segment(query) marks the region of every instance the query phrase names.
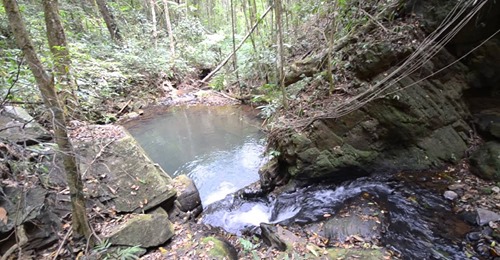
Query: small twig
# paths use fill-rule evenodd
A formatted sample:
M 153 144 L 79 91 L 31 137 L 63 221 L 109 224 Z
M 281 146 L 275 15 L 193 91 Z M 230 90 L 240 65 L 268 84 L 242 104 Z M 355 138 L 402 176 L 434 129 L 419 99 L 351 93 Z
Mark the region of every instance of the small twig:
M 28 242 L 28 238 L 27 238 L 25 230 L 23 225 L 21 225 L 16 228 L 16 239 L 18 239 L 18 242 L 9 248 L 0 259 L 0 260 L 4 260 L 8 259 L 11 254 L 18 248 L 21 253 L 21 248 Z
M 59 254 L 62 249 L 62 248 L 70 235 L 72 234 L 72 228 L 70 228 L 63 239 L 63 240 L 59 246 L 53 258 L 51 259 L 56 260 L 59 255 Z
M 7 99 L 8 99 L 10 94 L 11 94 L 11 91 L 17 82 L 19 78 L 21 67 L 21 66 L 23 63 L 24 56 L 25 55 L 21 54 L 21 57 L 19 61 L 18 62 L 17 71 L 15 77 L 2 101 L 0 104 L 3 105 L 5 104 Z
M 118 112 L 117 114 L 116 112 L 116 116 L 119 116 L 131 102 L 132 100 L 131 98 Z
M 91 167 L 97 160 L 100 156 L 101 157 L 104 151 L 109 145 L 115 141 L 115 139 L 112 140 L 104 145 L 100 150 L 89 164 L 85 170 L 82 174 L 82 178 L 84 177 Z
M 378 25 L 386 32 L 390 31 L 385 27 L 376 19 L 370 14 L 363 9 L 361 7 L 361 11 L 369 17 L 372 21 Z

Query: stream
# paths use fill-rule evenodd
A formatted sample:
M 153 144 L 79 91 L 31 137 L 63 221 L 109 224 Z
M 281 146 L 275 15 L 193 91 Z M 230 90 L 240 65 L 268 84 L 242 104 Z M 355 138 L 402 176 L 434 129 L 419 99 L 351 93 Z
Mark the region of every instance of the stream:
M 292 183 L 279 192 L 266 196 L 247 195 L 243 188 L 258 180 L 258 170 L 262 162 L 261 154 L 264 150 L 264 135 L 259 130 L 260 122 L 254 113 L 239 107 L 181 107 L 148 116 L 127 127 L 150 157 L 172 176 L 187 174 L 198 187 L 204 208 L 201 222 L 215 227 L 219 227 L 233 234 L 259 233 L 259 223 L 275 223 L 312 230 L 331 240 L 343 242 L 353 232 L 370 238 L 394 252 L 404 259 L 467 259 L 468 255 L 465 245 L 465 235 L 472 230 L 471 226 L 453 213 L 449 202 L 424 184 L 439 181 L 430 175 L 423 182 L 420 174 L 412 179 L 381 173 L 341 183 Z M 348 216 L 360 216 L 373 221 L 368 223 Z M 349 223 L 342 226 L 338 223 Z

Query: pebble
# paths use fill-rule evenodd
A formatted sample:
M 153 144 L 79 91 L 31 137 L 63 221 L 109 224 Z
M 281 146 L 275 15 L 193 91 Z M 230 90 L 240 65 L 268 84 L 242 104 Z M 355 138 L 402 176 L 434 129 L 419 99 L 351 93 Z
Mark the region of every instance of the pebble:
M 500 219 L 500 215 L 492 211 L 486 209 L 480 208 L 478 208 L 477 211 L 477 224 L 481 226 L 488 224 L 491 221 L 499 221 Z
M 495 193 L 500 193 L 500 187 L 496 186 L 492 187 L 491 190 Z
M 468 236 L 466 236 L 469 241 L 473 242 L 478 241 L 481 237 L 481 233 L 479 232 L 471 232 L 466 235 Z
M 458 184 L 453 184 L 448 186 L 448 189 L 454 191 L 454 190 L 463 189 L 465 186 L 465 184 L 457 183 Z
M 452 201 L 458 198 L 458 194 L 456 192 L 448 190 L 449 191 L 445 191 L 443 196 L 447 199 Z

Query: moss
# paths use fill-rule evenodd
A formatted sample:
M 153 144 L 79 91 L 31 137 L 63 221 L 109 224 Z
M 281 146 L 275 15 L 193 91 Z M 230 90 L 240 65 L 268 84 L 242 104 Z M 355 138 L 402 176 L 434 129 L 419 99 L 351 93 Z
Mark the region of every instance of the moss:
M 227 242 L 221 240 L 215 237 L 209 236 L 211 237 L 206 237 L 202 239 L 202 244 L 211 246 L 208 252 L 210 256 L 216 259 L 237 259 L 237 253 L 233 246 Z

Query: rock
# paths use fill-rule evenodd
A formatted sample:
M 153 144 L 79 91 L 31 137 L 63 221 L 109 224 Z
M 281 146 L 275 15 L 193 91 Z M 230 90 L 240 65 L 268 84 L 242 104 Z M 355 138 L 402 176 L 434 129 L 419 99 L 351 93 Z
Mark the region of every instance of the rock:
M 7 140 L 14 143 L 31 145 L 38 143 L 42 141 L 47 141 L 51 139 L 51 134 L 33 119 L 24 109 L 17 107 L 9 106 L 5 106 L 0 112 L 0 127 L 1 125 L 4 131 L 0 131 L 0 140 Z
M 228 242 L 224 240 L 211 236 L 210 237 L 206 237 L 201 240 L 202 245 L 206 246 L 207 248 L 207 245 L 209 249 L 208 254 L 212 257 L 209 259 L 218 259 L 223 260 L 221 259 L 237 260 L 238 258 L 236 249 Z
M 492 187 L 491 190 L 495 193 L 500 193 L 500 187 L 496 186 Z
M 465 188 L 465 184 L 460 183 L 456 183 L 456 184 L 449 185 L 448 188 L 449 190 L 453 191 L 461 189 L 464 189 Z
M 448 190 L 449 191 L 445 191 L 443 196 L 447 199 L 453 201 L 458 198 L 459 195 L 456 192 Z
M 466 237 L 469 241 L 473 242 L 478 241 L 481 237 L 481 232 L 471 232 L 467 234 Z
M 151 247 L 162 245 L 174 235 L 174 231 L 173 226 L 166 214 L 139 214 L 128 220 L 124 223 L 114 228 L 106 237 L 112 245 L 130 246 Z
M 480 208 L 478 208 L 477 211 L 477 224 L 481 226 L 486 225 L 491 221 L 500 221 L 500 214 L 498 214 L 492 211 L 486 209 Z
M 15 226 L 17 222 L 19 224 L 31 221 L 38 218 L 41 215 L 45 205 L 45 198 L 48 192 L 41 187 L 36 187 L 25 190 L 19 187 L 6 186 L 8 187 L 0 187 L 0 206 L 6 210 L 8 219 L 7 218 L 7 223 L 0 223 L 0 234 L 10 232 Z
M 381 236 L 381 225 L 372 219 L 364 219 L 357 215 L 351 215 L 341 218 L 333 218 L 327 221 L 324 225 L 324 236 L 328 238 L 331 241 L 345 242 L 346 239 L 352 236 L 358 236 L 367 242 L 371 241 L 375 238 Z
M 176 195 L 176 191 L 173 185 L 172 178 L 168 175 L 146 155 L 144 151 L 130 134 L 124 129 L 121 126 L 118 131 L 121 137 L 117 140 L 102 139 L 82 142 L 77 143 L 76 148 L 80 157 L 79 162 L 85 179 L 96 179 L 100 181 L 96 182 L 91 181 L 85 183 L 92 197 L 101 198 L 101 201 L 113 204 L 118 212 L 142 212 L 153 208 L 171 199 Z M 101 148 L 108 144 L 105 148 Z
M 270 247 L 275 248 L 280 251 L 284 251 L 288 248 L 287 247 L 286 243 L 275 233 L 277 233 L 277 229 L 274 225 L 262 223 L 260 225 L 262 240 Z
M 187 212 L 191 212 L 193 217 L 198 216 L 202 211 L 202 205 L 200 195 L 198 190 L 194 182 L 186 175 L 180 175 L 173 179 L 173 184 L 177 192 L 177 201 L 176 205 L 178 205 L 180 211 L 187 213 Z
M 485 110 L 480 112 L 476 114 L 474 114 L 474 122 L 477 126 L 480 132 L 488 137 L 492 137 L 498 139 L 496 140 L 500 140 L 500 111 L 495 110 L 491 109 L 492 110 Z
M 482 145 L 472 154 L 470 159 L 471 169 L 474 173 L 480 177 L 490 180 L 496 181 L 500 181 L 500 142 L 491 141 Z
M 329 248 L 328 250 L 327 248 L 328 254 L 328 259 L 357 259 L 376 260 L 385 259 L 383 251 L 379 250 L 369 249 L 366 250 L 360 249 L 334 248 Z
M 269 148 L 278 152 L 279 170 L 280 174 L 299 179 L 320 179 L 355 178 L 364 173 L 378 171 L 382 168 L 384 172 L 405 170 L 412 171 L 428 169 L 459 161 L 468 148 L 467 144 L 468 134 L 471 129 L 467 121 L 471 114 L 463 97 L 463 91 L 470 87 L 466 78 L 467 70 L 465 66 L 459 64 L 452 68 L 453 76 L 442 76 L 421 82 L 417 75 L 411 75 L 396 83 L 394 87 L 403 90 L 396 95 L 376 99 L 359 109 L 338 118 L 328 116 L 315 121 L 304 128 L 290 128 L 286 125 L 276 131 L 280 138 L 273 138 Z M 426 71 L 433 71 L 435 66 L 452 57 L 450 53 L 444 51 L 439 53 L 432 62 L 426 63 L 422 69 Z M 383 72 L 377 75 L 365 75 L 374 82 L 385 77 Z M 383 50 L 382 46 L 373 46 L 375 53 L 392 54 Z M 376 63 L 391 59 L 389 57 L 378 57 Z M 410 84 L 413 88 L 406 88 Z
M 141 115 L 137 112 L 129 112 L 131 113 L 127 113 L 125 117 L 129 119 L 134 119 L 139 117 Z

